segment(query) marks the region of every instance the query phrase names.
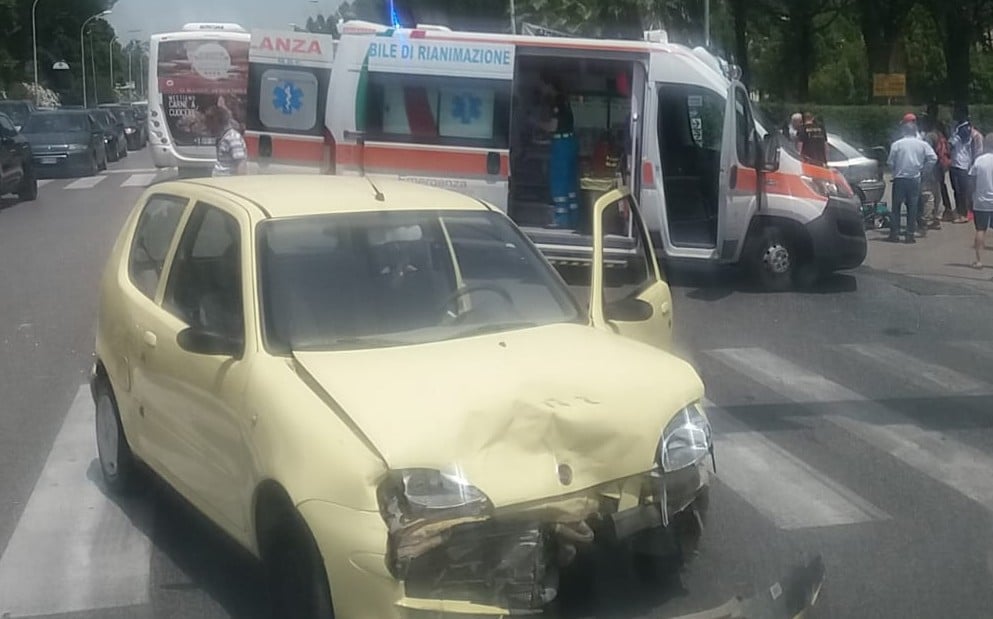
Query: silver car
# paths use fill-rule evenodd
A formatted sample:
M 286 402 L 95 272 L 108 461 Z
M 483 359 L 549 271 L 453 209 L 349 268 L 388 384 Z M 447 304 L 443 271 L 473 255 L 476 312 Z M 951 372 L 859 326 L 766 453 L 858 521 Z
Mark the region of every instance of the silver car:
M 872 205 L 880 202 L 883 198 L 885 187 L 882 167 L 879 161 L 866 155 L 863 151 L 845 141 L 836 134 L 828 133 L 828 166 L 841 172 L 855 193 L 861 200 L 863 204 Z

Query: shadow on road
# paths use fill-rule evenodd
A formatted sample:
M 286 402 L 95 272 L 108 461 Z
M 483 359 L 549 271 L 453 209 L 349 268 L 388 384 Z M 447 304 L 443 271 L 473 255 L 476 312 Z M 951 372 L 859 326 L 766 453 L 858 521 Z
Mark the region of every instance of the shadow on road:
M 811 285 L 780 292 L 776 292 L 765 289 L 744 268 L 737 266 L 701 265 L 686 263 L 673 263 L 666 265 L 666 273 L 671 287 L 689 289 L 687 296 L 692 299 L 704 301 L 719 301 L 736 293 L 753 294 L 782 294 L 809 295 L 851 293 L 858 291 L 857 277 L 849 273 L 832 273 L 824 275 Z
M 102 484 L 98 460 L 94 459 L 89 468 L 87 475 L 111 501 L 118 505 L 136 527 L 152 542 L 153 550 L 164 554 L 176 569 L 170 569 L 153 560 L 149 596 L 154 607 L 180 610 L 191 607 L 183 598 L 189 596 L 191 591 L 198 592 L 198 597 L 190 601 L 193 607 L 203 607 L 199 596 L 204 594 L 222 608 L 229 617 L 240 619 L 268 619 L 264 577 L 259 562 L 202 515 L 184 499 L 162 481 L 147 471 L 143 472 L 144 490 L 132 497 L 118 497 L 108 492 Z

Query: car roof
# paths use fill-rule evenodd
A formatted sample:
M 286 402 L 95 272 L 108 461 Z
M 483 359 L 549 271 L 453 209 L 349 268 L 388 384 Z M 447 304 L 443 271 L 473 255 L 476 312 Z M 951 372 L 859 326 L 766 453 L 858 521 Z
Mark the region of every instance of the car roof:
M 267 218 L 278 218 L 352 212 L 366 212 L 412 210 L 489 210 L 489 206 L 478 200 L 456 192 L 393 179 L 375 179 L 371 182 L 383 193 L 383 201 L 376 200 L 375 192 L 368 178 L 309 174 L 301 175 L 263 175 L 256 175 L 193 179 L 179 182 L 214 188 L 252 202 L 263 210 Z

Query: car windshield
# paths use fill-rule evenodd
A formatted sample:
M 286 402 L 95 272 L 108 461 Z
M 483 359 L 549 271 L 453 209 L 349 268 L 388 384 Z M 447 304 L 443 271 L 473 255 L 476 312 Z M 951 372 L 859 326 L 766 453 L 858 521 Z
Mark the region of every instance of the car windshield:
M 17 125 L 23 125 L 28 119 L 30 115 L 30 111 L 28 105 L 20 102 L 0 102 L 0 112 L 5 114 Z
M 86 120 L 84 114 L 70 113 L 44 113 L 31 116 L 21 132 L 28 134 L 35 133 L 50 133 L 83 132 L 88 131 Z
M 337 214 L 269 221 L 259 225 L 259 267 L 265 336 L 269 348 L 281 350 L 329 350 L 378 347 L 422 343 L 547 324 L 582 320 L 584 315 L 562 283 L 531 246 L 503 215 L 491 212 L 457 211 L 407 211 L 403 212 Z

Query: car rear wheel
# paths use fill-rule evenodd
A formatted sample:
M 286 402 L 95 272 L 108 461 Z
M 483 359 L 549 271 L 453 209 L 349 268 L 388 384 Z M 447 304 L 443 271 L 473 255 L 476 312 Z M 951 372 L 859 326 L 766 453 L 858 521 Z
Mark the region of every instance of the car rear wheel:
M 94 154 L 91 158 L 87 170 L 87 176 L 92 176 L 97 174 L 99 170 L 99 164 L 97 160 L 97 156 Z
M 137 463 L 126 440 L 121 423 L 118 407 L 108 381 L 104 378 L 99 378 L 94 390 L 97 449 L 102 477 L 107 487 L 116 494 L 126 494 L 135 489 L 138 475 Z
M 105 153 L 104 156 L 99 158 L 98 163 L 98 171 L 105 171 L 107 168 L 107 159 Z M 94 157 L 96 158 L 98 157 L 95 153 Z
M 37 199 L 38 193 L 38 185 L 36 176 L 32 168 L 25 168 L 24 175 L 18 193 L 19 199 L 23 201 L 33 201 Z
M 270 595 L 271 615 L 274 619 L 290 617 L 297 619 L 333 619 L 334 615 L 331 599 L 329 583 L 321 554 L 312 535 L 299 515 L 294 515 L 278 528 L 267 535 L 262 554 Z
M 107 160 L 110 162 L 117 162 L 119 159 L 119 150 L 115 147 L 107 151 Z

